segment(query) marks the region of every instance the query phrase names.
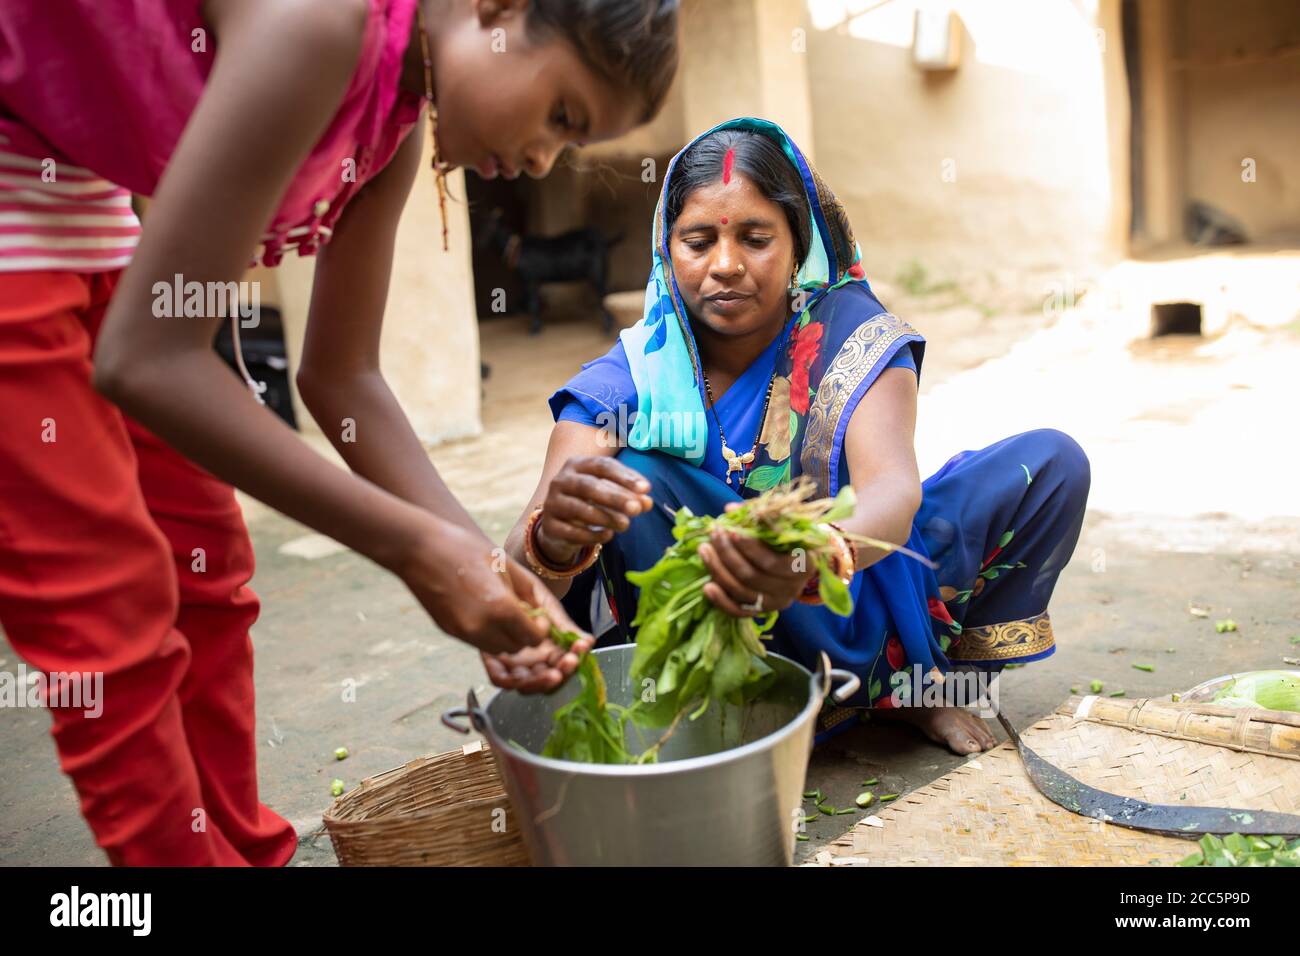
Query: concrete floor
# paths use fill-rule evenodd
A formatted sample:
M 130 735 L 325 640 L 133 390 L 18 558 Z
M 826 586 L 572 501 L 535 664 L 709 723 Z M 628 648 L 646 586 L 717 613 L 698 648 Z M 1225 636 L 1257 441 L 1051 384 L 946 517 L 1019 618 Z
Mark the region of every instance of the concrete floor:
M 1300 526 L 1295 414 L 1300 407 L 1300 325 L 1295 320 L 1229 322 L 1206 338 L 1148 341 L 1135 313 L 1104 296 L 1059 318 L 932 293 L 909 295 L 881 284 L 881 297 L 929 338 L 919 415 L 918 454 L 925 475 L 953 454 L 1035 426 L 1060 427 L 1078 439 L 1093 460 L 1093 496 L 1079 545 L 1050 606 L 1060 649 L 1052 659 L 1004 675 L 1001 701 L 1014 723 L 1022 726 L 1095 678 L 1131 697 L 1168 693 L 1230 671 L 1282 666 L 1282 657 L 1300 655 Z M 302 837 L 295 865 L 332 865 L 330 841 L 318 832 L 334 776 L 351 787 L 361 778 L 464 741 L 439 723 L 440 712 L 463 701 L 466 688 L 486 686 L 475 652 L 437 631 L 400 584 L 358 556 L 251 502 L 245 506 L 260 561 L 255 583 L 264 608 L 255 632 L 262 799 L 292 821 Z M 510 319 L 483 324 L 483 352 L 493 371 L 485 386 L 484 437 L 434 450 L 433 457 L 490 535 L 502 538 L 532 488 L 550 424 L 543 398 L 581 361 L 608 347 L 592 322 L 552 321 L 538 340 L 522 335 L 522 322 Z M 74 791 L 58 770 L 45 713 L 19 708 L 0 711 L 0 864 L 101 865 L 103 861 L 78 813 Z M 961 762 L 908 729 L 874 722 L 856 728 L 814 753 L 807 781 L 836 806 L 851 806 L 864 778 L 879 777 L 876 793 L 901 793 L 931 781 Z M 801 859 L 847 830 L 860 814 L 817 819 L 798 850 Z M 0 641 L 0 670 L 14 671 L 20 662 Z M 1218 635 L 1212 622 L 1221 616 L 1236 619 L 1239 631 Z M 343 682 L 356 682 L 356 702 L 344 702 Z M 1212 609 L 1205 619 L 1190 614 L 1191 604 Z M 331 756 L 342 745 L 352 754 L 341 763 Z

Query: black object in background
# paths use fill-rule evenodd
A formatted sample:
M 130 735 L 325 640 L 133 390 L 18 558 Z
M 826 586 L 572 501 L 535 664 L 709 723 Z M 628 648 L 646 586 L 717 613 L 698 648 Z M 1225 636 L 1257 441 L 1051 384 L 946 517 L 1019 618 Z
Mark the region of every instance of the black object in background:
M 297 429 L 289 377 L 289 366 L 280 312 L 276 307 L 262 306 L 259 311 L 260 320 L 257 326 L 252 328 L 240 327 L 240 342 L 244 362 L 252 379 L 267 386 L 261 397 L 268 406 L 291 427 Z M 229 319 L 221 324 L 214 343 L 218 354 L 243 382 L 236 361 L 230 323 Z

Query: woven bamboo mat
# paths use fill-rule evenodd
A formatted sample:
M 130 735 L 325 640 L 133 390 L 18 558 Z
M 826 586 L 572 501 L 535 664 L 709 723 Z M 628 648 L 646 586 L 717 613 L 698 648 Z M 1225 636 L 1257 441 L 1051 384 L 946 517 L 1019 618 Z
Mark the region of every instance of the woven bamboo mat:
M 903 797 L 864 820 L 805 864 L 814 866 L 861 865 L 1075 866 L 1173 864 L 1194 852 L 1195 842 L 1134 831 L 1080 816 L 1050 803 L 1033 785 L 1014 746 L 1007 742 Z M 1093 787 L 1155 803 L 1234 807 L 1300 813 L 1300 762 L 1279 757 L 1237 751 L 1199 742 L 1170 738 L 1053 714 L 1021 733 L 1024 742 L 1045 759 Z

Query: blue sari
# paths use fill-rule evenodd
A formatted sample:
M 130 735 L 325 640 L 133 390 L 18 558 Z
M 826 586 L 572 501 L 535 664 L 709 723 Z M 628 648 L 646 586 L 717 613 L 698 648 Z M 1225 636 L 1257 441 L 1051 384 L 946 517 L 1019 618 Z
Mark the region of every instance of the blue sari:
M 764 121 L 740 118 L 723 125 L 774 137 L 802 176 L 812 219 L 813 246 L 797 274 L 805 305 L 713 407 L 722 430 L 743 450 L 757 436 L 757 456 L 737 488 L 726 483 L 720 436 L 706 415 L 698 351 L 672 270 L 663 202 L 679 156 L 669 165 L 655 218 L 653 267 L 647 290 L 645 315 L 609 353 L 588 364 L 549 400 L 555 418 L 613 430 L 621 460 L 647 477 L 654 500 L 671 509 L 686 506 L 697 514 L 722 512 L 726 504 L 806 474 L 824 495 L 834 495 L 850 478 L 843 451 L 844 433 L 862 398 L 886 368 L 911 368 L 919 382 L 926 341 L 913 327 L 889 313 L 870 289 L 843 209 L 782 130 Z M 886 708 L 906 704 L 912 688 L 939 681 L 956 666 L 989 669 L 1046 658 L 1056 649 L 1046 602 L 1079 537 L 1089 482 L 1088 460 L 1076 442 L 1057 430 L 1042 429 L 1010 437 L 984 449 L 960 452 L 922 483 L 923 499 L 906 546 L 935 560 L 937 571 L 900 553 L 891 554 L 855 575 L 851 585 L 854 613 L 841 619 L 822 607 L 797 604 L 781 612 L 770 647 L 813 668 L 823 652 L 862 679 L 862 689 L 848 707 L 824 710 L 819 738 L 849 725 L 853 707 Z M 651 566 L 672 542 L 670 516 L 656 508 L 606 545 L 597 568 L 575 582 L 565 603 L 579 624 L 599 626 L 604 602 L 615 625 L 602 636 L 602 643 L 631 641 L 637 594 L 624 574 Z M 767 387 L 776 375 L 766 420 L 759 422 Z

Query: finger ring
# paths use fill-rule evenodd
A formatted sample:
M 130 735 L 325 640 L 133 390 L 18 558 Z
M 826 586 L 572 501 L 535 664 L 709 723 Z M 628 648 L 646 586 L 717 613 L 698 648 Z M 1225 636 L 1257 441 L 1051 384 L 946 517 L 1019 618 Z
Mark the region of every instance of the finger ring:
M 761 592 L 757 594 L 755 601 L 751 604 L 746 604 L 741 606 L 743 610 L 754 613 L 761 613 L 763 610 L 763 595 Z

